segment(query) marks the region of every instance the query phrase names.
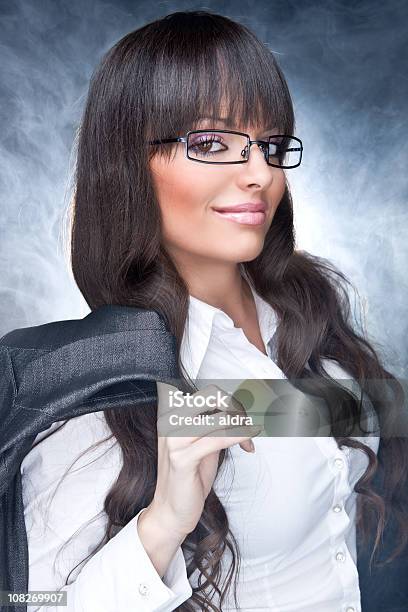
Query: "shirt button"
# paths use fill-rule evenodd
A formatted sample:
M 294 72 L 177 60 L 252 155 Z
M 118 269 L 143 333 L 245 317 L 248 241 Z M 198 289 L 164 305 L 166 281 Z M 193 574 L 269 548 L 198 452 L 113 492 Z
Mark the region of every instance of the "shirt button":
M 345 560 L 345 556 L 343 552 L 338 552 L 336 555 L 336 560 L 340 562 L 344 562 Z
M 336 505 L 332 508 L 333 512 L 337 513 L 341 512 L 342 508 L 340 505 Z
M 336 458 L 334 461 L 335 466 L 339 469 L 342 469 L 344 465 L 344 463 L 343 459 L 339 458 Z
M 138 589 L 140 594 L 144 596 L 147 596 L 149 593 L 149 589 L 148 585 L 144 583 L 140 583 Z
M 346 612 L 355 612 L 355 608 L 353 607 L 347 607 Z

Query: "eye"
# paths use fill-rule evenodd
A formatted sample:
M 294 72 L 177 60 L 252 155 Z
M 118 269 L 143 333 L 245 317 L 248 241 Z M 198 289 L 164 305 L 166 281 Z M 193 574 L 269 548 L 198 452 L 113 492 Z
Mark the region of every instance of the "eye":
M 189 145 L 189 151 L 198 154 L 202 156 L 209 156 L 214 155 L 218 152 L 227 150 L 227 147 L 223 143 L 223 139 L 220 135 L 212 133 L 206 134 L 205 133 L 200 135 L 193 138 Z M 216 148 L 216 150 L 211 150 L 215 146 L 220 145 L 224 148 Z
M 271 143 L 281 146 L 284 141 L 285 140 L 283 136 L 278 136 L 270 135 Z

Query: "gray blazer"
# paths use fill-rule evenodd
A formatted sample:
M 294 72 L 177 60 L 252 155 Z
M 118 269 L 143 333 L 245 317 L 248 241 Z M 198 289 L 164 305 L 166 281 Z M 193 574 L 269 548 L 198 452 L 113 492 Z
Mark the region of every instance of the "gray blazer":
M 64 320 L 31 327 L 16 329 L 0 338 L 0 591 L 26 592 L 28 587 L 28 550 L 23 507 L 20 465 L 37 435 L 46 429 L 54 422 L 109 408 L 157 402 L 157 381 L 173 384 L 181 379 L 176 357 L 176 341 L 157 312 L 133 307 L 110 305 L 103 305 L 81 319 Z M 408 612 L 408 557 L 403 558 L 386 569 L 369 576 L 367 555 L 359 554 L 358 567 L 364 612 Z M 16 612 L 26 612 L 27 606 L 20 604 L 11 608 Z M 192 390 L 182 384 L 176 384 L 184 392 Z M 12 609 L 0 604 L 0 612 Z

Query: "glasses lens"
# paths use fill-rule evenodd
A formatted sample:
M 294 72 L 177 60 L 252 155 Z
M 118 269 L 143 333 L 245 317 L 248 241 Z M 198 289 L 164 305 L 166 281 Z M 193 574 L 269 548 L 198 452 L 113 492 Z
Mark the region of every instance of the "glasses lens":
M 207 131 L 203 132 L 194 132 L 189 135 L 187 149 L 187 154 L 190 159 L 215 163 L 221 163 L 245 160 L 247 153 L 246 149 L 247 143 L 247 138 L 241 135 L 228 133 L 228 132 Z
M 200 132 L 193 132 L 189 134 L 187 146 L 187 154 L 190 159 L 206 162 L 216 163 L 241 162 L 248 158 L 248 141 L 246 136 L 227 132 L 212 130 Z M 278 166 L 283 168 L 297 166 L 301 160 L 301 143 L 295 139 L 289 136 L 270 136 L 268 145 L 268 140 L 265 140 L 265 144 L 262 148 L 263 152 L 268 151 L 269 155 L 268 160 L 271 165 Z
M 297 140 L 289 136 L 273 136 L 269 138 L 269 163 L 285 168 L 299 165 L 301 160 L 301 143 Z

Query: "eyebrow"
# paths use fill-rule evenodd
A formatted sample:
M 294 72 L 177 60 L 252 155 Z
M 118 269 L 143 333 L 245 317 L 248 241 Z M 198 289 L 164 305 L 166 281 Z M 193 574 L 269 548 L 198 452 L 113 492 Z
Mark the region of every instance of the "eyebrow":
M 225 127 L 233 130 L 236 128 L 235 127 L 232 121 L 232 117 L 226 116 L 228 117 L 211 116 L 213 117 L 200 117 L 197 122 L 206 121 L 213 121 L 218 122 L 224 124 Z M 275 126 L 273 127 L 265 128 L 264 130 L 260 130 L 260 133 L 264 133 L 278 128 Z

